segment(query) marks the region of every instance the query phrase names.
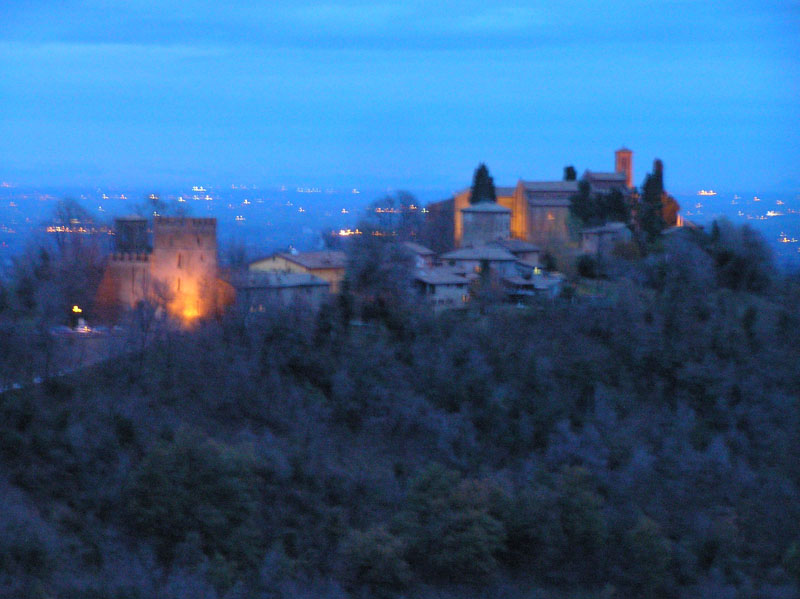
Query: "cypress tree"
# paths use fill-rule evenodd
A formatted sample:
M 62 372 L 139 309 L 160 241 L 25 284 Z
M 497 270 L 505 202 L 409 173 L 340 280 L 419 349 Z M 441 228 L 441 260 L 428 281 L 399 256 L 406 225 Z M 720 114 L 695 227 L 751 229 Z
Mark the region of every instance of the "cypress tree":
M 578 184 L 578 192 L 574 194 L 570 197 L 570 211 L 573 217 L 577 218 L 580 222 L 582 226 L 590 226 L 598 224 L 598 209 L 596 200 L 591 193 L 590 184 L 585 180 L 581 180 Z
M 643 187 L 642 197 L 638 215 L 640 227 L 649 241 L 654 241 L 665 227 L 662 208 L 662 198 L 664 194 L 663 177 L 663 163 L 657 159 L 654 163 L 653 172 L 647 175 Z
M 489 173 L 488 169 L 484 163 L 481 163 L 475 171 L 471 191 L 470 204 L 476 204 L 480 202 L 496 202 L 496 192 L 493 180 Z

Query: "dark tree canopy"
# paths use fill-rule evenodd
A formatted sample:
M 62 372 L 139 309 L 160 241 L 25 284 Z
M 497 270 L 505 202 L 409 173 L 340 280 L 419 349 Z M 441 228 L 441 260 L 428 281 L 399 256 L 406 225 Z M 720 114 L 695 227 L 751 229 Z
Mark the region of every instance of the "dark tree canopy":
M 627 199 L 620 189 L 614 189 L 602 196 L 602 214 L 604 222 L 622 222 L 629 223 L 631 216 L 630 206 Z
M 678 215 L 680 208 L 679 204 L 672 195 L 665 192 L 662 198 L 662 216 L 667 227 L 677 226 L 678 220 Z
M 475 204 L 481 202 L 496 202 L 496 192 L 494 183 L 486 165 L 482 162 L 475 171 L 471 190 L 470 203 Z
M 663 163 L 657 159 L 654 163 L 653 172 L 647 175 L 644 182 L 642 195 L 638 213 L 639 226 L 648 241 L 654 241 L 666 225 L 664 220 L 662 200 L 664 195 L 663 172 Z
M 577 179 L 577 175 L 575 167 L 571 165 L 564 167 L 564 181 L 574 181 Z
M 570 199 L 570 213 L 585 225 L 593 224 L 596 212 L 591 192 L 590 185 L 587 180 L 581 180 L 578 185 L 578 192 L 572 195 Z
M 444 253 L 454 248 L 454 200 L 451 198 L 430 204 L 429 203 L 419 238 L 421 244 L 431 249 L 438 254 Z
M 577 218 L 584 226 L 597 226 L 612 222 L 618 222 L 629 223 L 631 215 L 630 206 L 627 198 L 620 189 L 614 189 L 605 193 L 592 193 L 589 181 L 581 180 L 578 185 L 578 191 L 570 199 L 570 211 L 573 217 Z

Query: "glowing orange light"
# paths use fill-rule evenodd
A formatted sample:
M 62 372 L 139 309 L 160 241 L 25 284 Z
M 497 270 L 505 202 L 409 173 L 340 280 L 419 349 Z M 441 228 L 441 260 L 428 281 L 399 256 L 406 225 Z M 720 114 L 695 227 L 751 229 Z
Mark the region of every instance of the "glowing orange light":
M 75 313 L 82 313 L 82 309 L 78 307 L 80 306 L 74 305 L 72 308 L 72 312 Z

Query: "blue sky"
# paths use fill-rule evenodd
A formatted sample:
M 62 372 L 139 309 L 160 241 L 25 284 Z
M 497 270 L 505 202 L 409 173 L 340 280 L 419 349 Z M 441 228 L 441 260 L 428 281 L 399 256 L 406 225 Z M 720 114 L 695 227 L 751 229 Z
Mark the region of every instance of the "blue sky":
M 614 150 L 624 144 L 634 150 L 635 179 L 639 184 L 656 156 L 664 161 L 668 187 L 679 192 L 699 189 L 800 191 L 800 2 L 787 1 L 513 2 L 382 2 L 247 2 L 107 0 L 6 0 L 0 8 L 0 171 L 0 180 L 29 184 L 169 186 L 190 183 L 224 184 L 235 183 L 455 188 L 468 184 L 475 165 L 485 160 L 498 183 L 560 177 L 564 165 L 611 171 Z

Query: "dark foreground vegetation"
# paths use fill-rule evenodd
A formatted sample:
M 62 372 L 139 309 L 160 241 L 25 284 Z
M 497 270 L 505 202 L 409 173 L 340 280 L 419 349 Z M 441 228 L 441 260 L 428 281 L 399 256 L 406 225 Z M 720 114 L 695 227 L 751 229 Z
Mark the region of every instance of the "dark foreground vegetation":
M 69 598 L 510 597 L 544 598 L 631 597 L 797 598 L 800 584 L 800 285 L 772 273 L 759 240 L 740 230 L 717 229 L 709 235 L 674 238 L 658 254 L 618 265 L 612 301 L 559 300 L 521 309 L 510 305 L 432 316 L 401 293 L 381 294 L 360 322 L 358 301 L 338 300 L 318 314 L 277 310 L 247 322 L 235 311 L 190 333 L 162 329 L 141 353 L 0 395 L 0 596 Z M 16 301 L 13 281 L 4 288 L 7 323 Z M 7 345 L 2 360 L 15 360 Z

